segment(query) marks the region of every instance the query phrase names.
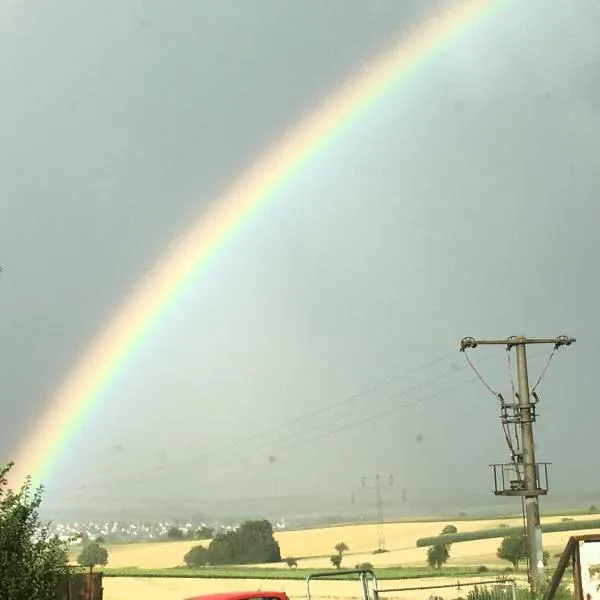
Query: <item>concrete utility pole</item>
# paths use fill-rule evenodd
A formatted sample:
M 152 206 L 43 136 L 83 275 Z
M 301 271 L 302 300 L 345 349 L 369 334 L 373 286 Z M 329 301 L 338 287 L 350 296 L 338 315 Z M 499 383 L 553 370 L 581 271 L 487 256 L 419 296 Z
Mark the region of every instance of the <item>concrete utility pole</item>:
M 385 552 L 384 525 L 383 508 L 381 476 L 377 473 L 374 478 L 376 495 L 377 519 L 378 552 Z M 367 487 L 368 477 L 364 476 L 363 475 L 362 482 L 363 489 Z M 389 488 L 394 485 L 393 475 L 389 475 Z
M 536 420 L 535 403 L 531 403 L 527 363 L 526 346 L 530 344 L 553 344 L 556 351 L 559 347 L 571 345 L 577 340 L 563 335 L 553 339 L 531 339 L 521 336 L 515 336 L 504 340 L 477 340 L 473 338 L 464 338 L 461 342 L 461 351 L 481 345 L 505 345 L 508 352 L 514 347 L 516 351 L 518 380 L 518 402 L 506 404 L 499 394 L 502 405 L 504 419 L 503 423 L 512 423 L 520 425 L 522 445 L 521 449 L 513 452 L 513 465 L 493 465 L 496 488 L 494 493 L 498 495 L 525 497 L 526 535 L 528 551 L 530 583 L 534 591 L 538 591 L 544 582 L 543 548 L 539 509 L 539 496 L 547 493 L 547 470 L 546 483 L 543 487 L 540 475 L 540 466 L 546 467 L 546 463 L 536 463 L 533 424 Z M 505 473 L 510 469 L 516 473 L 517 480 L 505 481 Z M 497 467 L 501 467 L 502 488 L 498 487 Z M 514 411 L 511 417 L 507 417 L 507 409 Z

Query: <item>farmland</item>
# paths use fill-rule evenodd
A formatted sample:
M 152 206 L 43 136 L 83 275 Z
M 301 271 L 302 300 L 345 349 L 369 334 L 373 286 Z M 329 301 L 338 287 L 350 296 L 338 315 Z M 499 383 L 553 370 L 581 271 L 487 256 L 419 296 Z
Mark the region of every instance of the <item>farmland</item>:
M 505 573 L 509 564 L 496 558 L 496 550 L 501 540 L 497 538 L 452 543 L 449 562 L 439 571 L 427 569 L 425 560 L 427 548 L 416 546 L 418 539 L 439 535 L 444 526 L 453 521 L 390 523 L 385 526 L 386 553 L 373 554 L 377 541 L 376 525 L 351 525 L 296 531 L 276 532 L 275 536 L 281 547 L 282 557 L 293 556 L 299 567 L 291 569 L 284 563 L 243 567 L 186 569 L 183 565 L 183 556 L 197 541 L 121 544 L 108 546 L 109 563 L 105 570 L 105 600 L 124 600 L 135 597 L 175 600 L 194 594 L 243 588 L 282 589 L 299 598 L 303 593 L 303 578 L 310 570 L 331 569 L 329 559 L 337 542 L 345 542 L 349 549 L 344 555 L 343 567 L 354 567 L 355 563 L 370 562 L 380 578 L 398 586 L 400 580 L 410 580 L 412 585 L 424 585 L 434 577 L 437 585 L 443 578 L 456 582 L 457 578 L 466 580 Z M 523 520 L 516 518 L 456 521 L 459 532 L 483 532 L 495 529 L 521 526 Z M 544 534 L 544 548 L 550 552 L 552 566 L 570 536 L 598 532 L 584 529 L 577 531 L 554 531 Z M 347 581 L 318 583 L 324 590 L 317 592 L 318 597 L 348 597 L 356 594 L 356 583 Z M 560 516 L 542 518 L 545 524 L 564 522 L 564 528 L 573 528 L 573 521 L 587 521 L 600 518 L 596 515 L 580 515 L 567 518 Z M 483 565 L 488 570 L 483 573 L 477 572 Z

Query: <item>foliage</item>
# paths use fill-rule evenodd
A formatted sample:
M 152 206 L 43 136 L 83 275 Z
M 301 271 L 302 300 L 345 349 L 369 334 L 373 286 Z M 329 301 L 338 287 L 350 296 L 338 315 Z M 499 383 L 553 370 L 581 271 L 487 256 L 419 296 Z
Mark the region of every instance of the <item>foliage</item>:
M 339 569 L 341 566 L 343 555 L 340 553 L 333 555 L 330 558 L 330 562 L 334 568 Z
M 289 568 L 293 568 L 291 567 L 297 568 L 298 565 L 297 562 L 296 558 L 292 557 L 287 557 L 285 560 L 286 563 Z
M 427 563 L 431 568 L 440 569 L 442 565 L 446 563 L 449 558 L 449 550 L 448 545 L 441 542 L 438 542 L 432 546 L 428 548 L 427 555 Z
M 373 569 L 373 567 L 372 563 L 368 562 L 364 562 L 360 563 L 356 563 L 355 565 L 355 569 Z
M 50 536 L 49 525 L 40 522 L 38 509 L 40 505 L 43 488 L 38 488 L 32 495 L 30 478 L 26 479 L 25 483 L 18 492 L 8 489 L 7 475 L 15 463 L 10 462 L 6 467 L 0 467 L 0 599 L 5 600 L 54 600 L 61 575 L 65 573 L 68 560 L 66 544 L 62 542 L 55 536 Z
M 83 547 L 82 551 L 76 560 L 81 566 L 93 567 L 97 565 L 105 566 L 108 562 L 108 552 L 106 549 L 96 542 L 90 542 Z
M 168 530 L 167 534 L 167 538 L 174 541 L 177 540 L 183 540 L 185 536 L 183 532 L 180 528 L 173 526 Z
M 479 573 L 488 572 L 489 569 L 488 568 L 486 565 L 479 565 L 481 566 L 477 567 L 477 572 Z
M 545 550 L 543 552 L 543 563 L 544 567 L 547 567 L 549 563 L 550 555 L 549 551 Z
M 349 550 L 349 549 L 345 542 L 339 542 L 335 547 L 336 552 L 340 555 Z
M 456 526 L 452 524 L 449 524 L 444 527 L 441 533 L 441 535 L 455 534 L 459 532 Z
M 105 538 L 102 536 L 97 536 L 95 539 L 95 541 L 99 544 L 105 544 L 106 542 Z
M 516 532 L 522 531 L 522 527 L 514 527 L 502 528 L 498 527 L 493 529 L 464 532 L 460 532 L 455 534 L 447 534 L 440 540 L 445 543 L 454 543 L 486 539 L 501 538 Z M 543 533 L 574 531 L 586 529 L 600 529 L 600 519 L 591 519 L 566 522 L 555 522 L 542 524 L 541 528 Z M 440 536 L 419 538 L 416 543 L 416 547 L 425 547 L 434 545 L 440 538 Z
M 193 566 L 208 565 L 236 565 L 270 563 L 282 561 L 279 545 L 273 536 L 273 529 L 271 523 L 265 520 L 245 521 L 237 530 L 215 535 L 208 546 L 206 553 L 197 552 L 195 560 L 203 560 L 203 562 L 195 562 Z
M 196 545 L 191 548 L 184 556 L 184 561 L 188 568 L 202 566 L 206 565 L 208 557 L 208 549 L 201 545 Z
M 527 557 L 527 552 L 526 539 L 523 530 L 522 530 L 517 533 L 511 533 L 511 535 L 504 537 L 500 545 L 497 550 L 497 554 L 498 558 L 508 561 L 514 566 L 515 570 L 518 570 L 519 563 Z
M 596 506 L 592 504 L 587 511 L 591 514 L 598 513 L 598 510 Z

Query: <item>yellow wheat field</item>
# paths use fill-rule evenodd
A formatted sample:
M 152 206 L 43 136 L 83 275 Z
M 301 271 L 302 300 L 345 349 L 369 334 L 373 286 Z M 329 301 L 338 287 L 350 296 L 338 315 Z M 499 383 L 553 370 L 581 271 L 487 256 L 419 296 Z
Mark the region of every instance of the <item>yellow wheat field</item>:
M 346 567 L 358 562 L 370 562 L 376 567 L 425 565 L 426 548 L 416 548 L 416 542 L 418 538 L 439 534 L 443 527 L 452 521 L 440 521 L 431 523 L 415 522 L 385 524 L 384 530 L 386 547 L 390 552 L 373 556 L 372 552 L 377 546 L 377 529 L 375 525 L 354 525 L 275 533 L 275 537 L 279 541 L 283 557 L 292 556 L 296 558 L 300 568 L 330 568 L 328 557 L 334 553 L 334 546 L 339 542 L 345 542 L 349 548 L 345 561 Z M 183 556 L 193 546 L 199 543 L 207 545 L 209 541 L 180 541 L 182 542 L 137 543 L 109 546 L 109 567 L 116 568 L 136 567 L 146 569 L 168 568 L 183 565 Z M 500 539 L 490 539 L 453 544 L 449 565 L 499 564 L 495 555 Z M 501 523 L 511 526 L 518 526 L 523 521 L 516 519 L 496 519 L 455 522 L 460 532 L 499 527 Z M 592 531 L 565 532 L 544 534 L 544 547 L 552 553 L 559 552 L 572 534 L 581 535 Z M 561 516 L 543 518 L 544 523 L 561 521 Z M 571 517 L 575 520 L 593 519 L 595 514 Z M 284 563 L 268 567 L 287 569 Z
M 371 554 L 377 544 L 377 528 L 373 525 L 354 525 L 275 533 L 283 557 L 294 556 L 300 568 L 321 569 L 330 567 L 328 558 L 334 551 L 334 546 L 339 542 L 344 542 L 350 547 L 342 566 L 353 567 L 356 562 L 371 562 L 375 568 L 389 566 L 425 566 L 426 548 L 416 548 L 416 540 L 421 537 L 436 535 L 452 520 L 428 523 L 416 522 L 386 524 L 384 529 L 387 553 L 376 555 Z M 104 578 L 105 600 L 183 600 L 191 596 L 221 591 L 245 589 L 279 590 L 286 591 L 291 598 L 304 598 L 304 582 L 289 580 L 242 580 L 131 578 Z M 135 567 L 148 569 L 167 568 L 182 565 L 184 555 L 197 541 L 128 544 L 109 546 L 109 567 L 118 568 Z M 448 566 L 473 565 L 497 566 L 500 561 L 495 555 L 500 539 L 490 539 L 453 544 Z M 346 600 L 360 596 L 356 582 L 317 582 L 315 590 L 315 600 Z M 490 519 L 486 520 L 455 522 L 459 531 L 471 531 L 497 527 L 503 523 L 512 527 L 523 522 L 519 519 Z M 544 547 L 553 555 L 561 551 L 570 536 L 597 532 L 583 530 L 578 532 L 544 533 Z M 391 600 L 426 600 L 431 594 L 430 590 L 419 592 L 396 593 L 385 597 Z M 383 587 L 423 586 L 432 580 L 383 581 Z M 562 520 L 559 516 L 543 518 L 544 524 Z M 575 520 L 596 518 L 595 514 L 571 517 Z M 447 582 L 443 576 L 435 580 L 436 585 Z M 267 566 L 288 569 L 285 564 Z

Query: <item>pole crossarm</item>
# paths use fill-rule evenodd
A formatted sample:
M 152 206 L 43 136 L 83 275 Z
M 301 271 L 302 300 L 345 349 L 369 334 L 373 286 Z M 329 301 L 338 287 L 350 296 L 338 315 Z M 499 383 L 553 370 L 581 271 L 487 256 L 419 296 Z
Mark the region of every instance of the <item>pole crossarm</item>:
M 463 352 L 468 348 L 474 349 L 481 345 L 504 345 L 508 350 L 515 346 L 521 345 L 540 344 L 552 344 L 557 349 L 563 346 L 568 346 L 575 342 L 577 339 L 564 335 L 553 338 L 529 338 L 517 336 L 512 336 L 505 339 L 476 339 L 472 337 L 466 337 L 461 340 L 460 345 L 461 352 Z

